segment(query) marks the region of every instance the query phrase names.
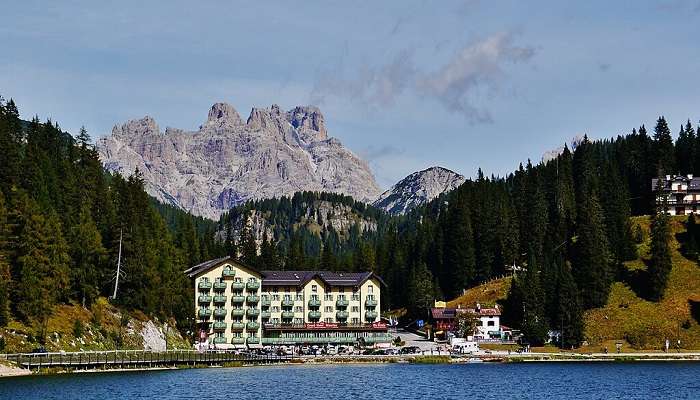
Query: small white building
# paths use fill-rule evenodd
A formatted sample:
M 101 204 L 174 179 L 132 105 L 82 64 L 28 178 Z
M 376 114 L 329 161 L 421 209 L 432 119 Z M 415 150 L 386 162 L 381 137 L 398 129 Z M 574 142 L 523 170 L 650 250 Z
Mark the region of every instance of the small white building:
M 657 206 L 664 208 L 666 213 L 670 215 L 688 215 L 699 212 L 700 202 L 700 178 L 695 177 L 691 174 L 686 175 L 667 175 L 659 179 L 657 178 L 652 179 L 652 189 L 656 194 L 656 200 Z

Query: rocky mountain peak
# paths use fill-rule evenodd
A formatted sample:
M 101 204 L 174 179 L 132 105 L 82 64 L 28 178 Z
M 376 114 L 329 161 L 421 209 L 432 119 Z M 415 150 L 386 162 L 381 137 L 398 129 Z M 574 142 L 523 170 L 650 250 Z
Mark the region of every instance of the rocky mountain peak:
M 239 114 L 231 104 L 219 102 L 217 103 L 213 104 L 208 114 L 206 125 L 213 126 L 234 126 L 242 124 L 242 120 Z
M 155 120 L 151 116 L 146 116 L 140 119 L 130 120 L 123 124 L 114 126 L 112 130 L 112 135 L 116 137 L 138 137 L 159 134 L 160 132 L 159 128 Z
M 380 195 L 373 205 L 383 209 L 392 214 L 403 214 L 412 209 L 428 202 L 439 196 L 441 194 L 452 190 L 460 186 L 465 181 L 465 177 L 444 167 L 435 166 L 424 170 L 412 173 L 397 183 L 390 189 Z
M 224 212 L 249 200 L 288 196 L 298 191 L 334 192 L 349 195 L 358 200 L 368 202 L 375 199 L 380 190 L 366 162 L 359 158 L 337 140 L 328 137 L 323 116 L 316 107 L 298 107 L 286 112 L 276 105 L 265 108 L 253 108 L 245 124 L 235 109 L 226 103 L 215 103 L 209 111 L 207 122 L 194 133 L 170 127 L 162 135 L 155 121 L 149 117 L 115 126 L 112 135 L 99 139 L 97 146 L 101 159 L 109 170 L 128 176 L 137 169 L 143 173 L 146 191 L 160 201 L 178 206 L 197 215 L 217 219 Z

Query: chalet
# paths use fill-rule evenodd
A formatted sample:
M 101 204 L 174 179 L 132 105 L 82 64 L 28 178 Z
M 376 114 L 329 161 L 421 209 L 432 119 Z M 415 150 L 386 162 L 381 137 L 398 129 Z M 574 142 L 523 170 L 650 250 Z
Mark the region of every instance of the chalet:
M 668 215 L 687 215 L 698 212 L 700 204 L 700 178 L 689 175 L 667 175 L 664 177 L 652 179 L 651 185 L 653 190 L 656 194 L 656 200 L 657 206 L 662 208 Z

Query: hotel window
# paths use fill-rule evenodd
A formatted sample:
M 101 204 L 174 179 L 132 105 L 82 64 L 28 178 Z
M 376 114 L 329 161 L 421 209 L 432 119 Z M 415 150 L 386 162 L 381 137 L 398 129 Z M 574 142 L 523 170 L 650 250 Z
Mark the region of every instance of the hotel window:
M 295 312 L 302 312 L 303 310 L 301 306 L 296 306 L 295 308 Z
M 360 322 L 359 318 L 355 317 L 356 318 L 352 318 L 351 322 L 353 323 L 351 324 L 359 324 Z
M 302 301 L 303 299 L 303 295 L 299 293 L 297 294 L 296 295 L 296 301 Z
M 333 299 L 333 295 L 331 294 L 325 294 L 324 299 L 327 301 L 332 301 Z
M 242 281 L 241 278 L 237 277 L 235 279 L 234 277 L 234 282 L 239 283 L 243 282 Z
M 352 306 L 351 311 L 354 312 L 359 312 L 359 307 L 357 306 Z
M 495 321 L 488 321 L 488 326 L 495 326 Z
M 242 333 L 240 332 L 234 332 L 233 335 L 234 338 L 240 338 L 242 337 Z
M 292 300 L 292 299 L 291 295 L 287 294 L 284 295 L 284 300 L 287 301 Z
M 279 294 L 276 293 L 272 295 L 272 300 L 275 301 L 279 301 L 280 297 L 279 298 Z
M 317 292 L 317 285 L 312 285 L 312 292 Z
M 279 312 L 279 306 L 273 306 L 272 308 L 272 312 Z
M 324 322 L 328 323 L 332 323 L 333 321 L 333 319 L 329 317 L 328 317 L 324 319 Z
M 273 324 L 279 324 L 280 321 L 279 318 L 272 318 L 272 320 L 271 320 Z
M 325 312 L 333 312 L 333 307 L 331 306 L 326 306 L 325 308 Z
M 355 290 L 352 295 L 351 300 L 354 301 L 359 301 L 360 299 L 360 295 L 359 291 Z
M 303 323 L 303 319 L 301 318 L 294 318 L 294 323 L 297 324 L 301 324 Z
M 374 286 L 370 285 L 368 287 L 368 293 L 371 294 L 373 293 L 373 287 Z

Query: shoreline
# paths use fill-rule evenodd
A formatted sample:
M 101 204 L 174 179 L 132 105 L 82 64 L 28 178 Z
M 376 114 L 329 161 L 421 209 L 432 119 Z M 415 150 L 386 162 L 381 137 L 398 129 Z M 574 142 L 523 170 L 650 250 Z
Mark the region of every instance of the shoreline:
M 555 353 L 495 354 L 465 355 L 461 357 L 446 355 L 409 355 L 387 356 L 340 356 L 301 358 L 286 363 L 266 365 L 245 364 L 174 366 L 161 366 L 134 368 L 100 368 L 88 369 L 48 368 L 40 372 L 30 370 L 5 363 L 0 363 L 0 378 L 11 378 L 31 375 L 35 376 L 90 373 L 114 373 L 148 371 L 164 371 L 209 368 L 273 367 L 286 366 L 352 365 L 411 364 L 452 364 L 505 363 L 578 363 L 582 362 L 597 363 L 624 362 L 628 363 L 661 362 L 700 362 L 700 352 L 672 354 L 661 353 L 582 354 L 572 353 L 561 354 Z

